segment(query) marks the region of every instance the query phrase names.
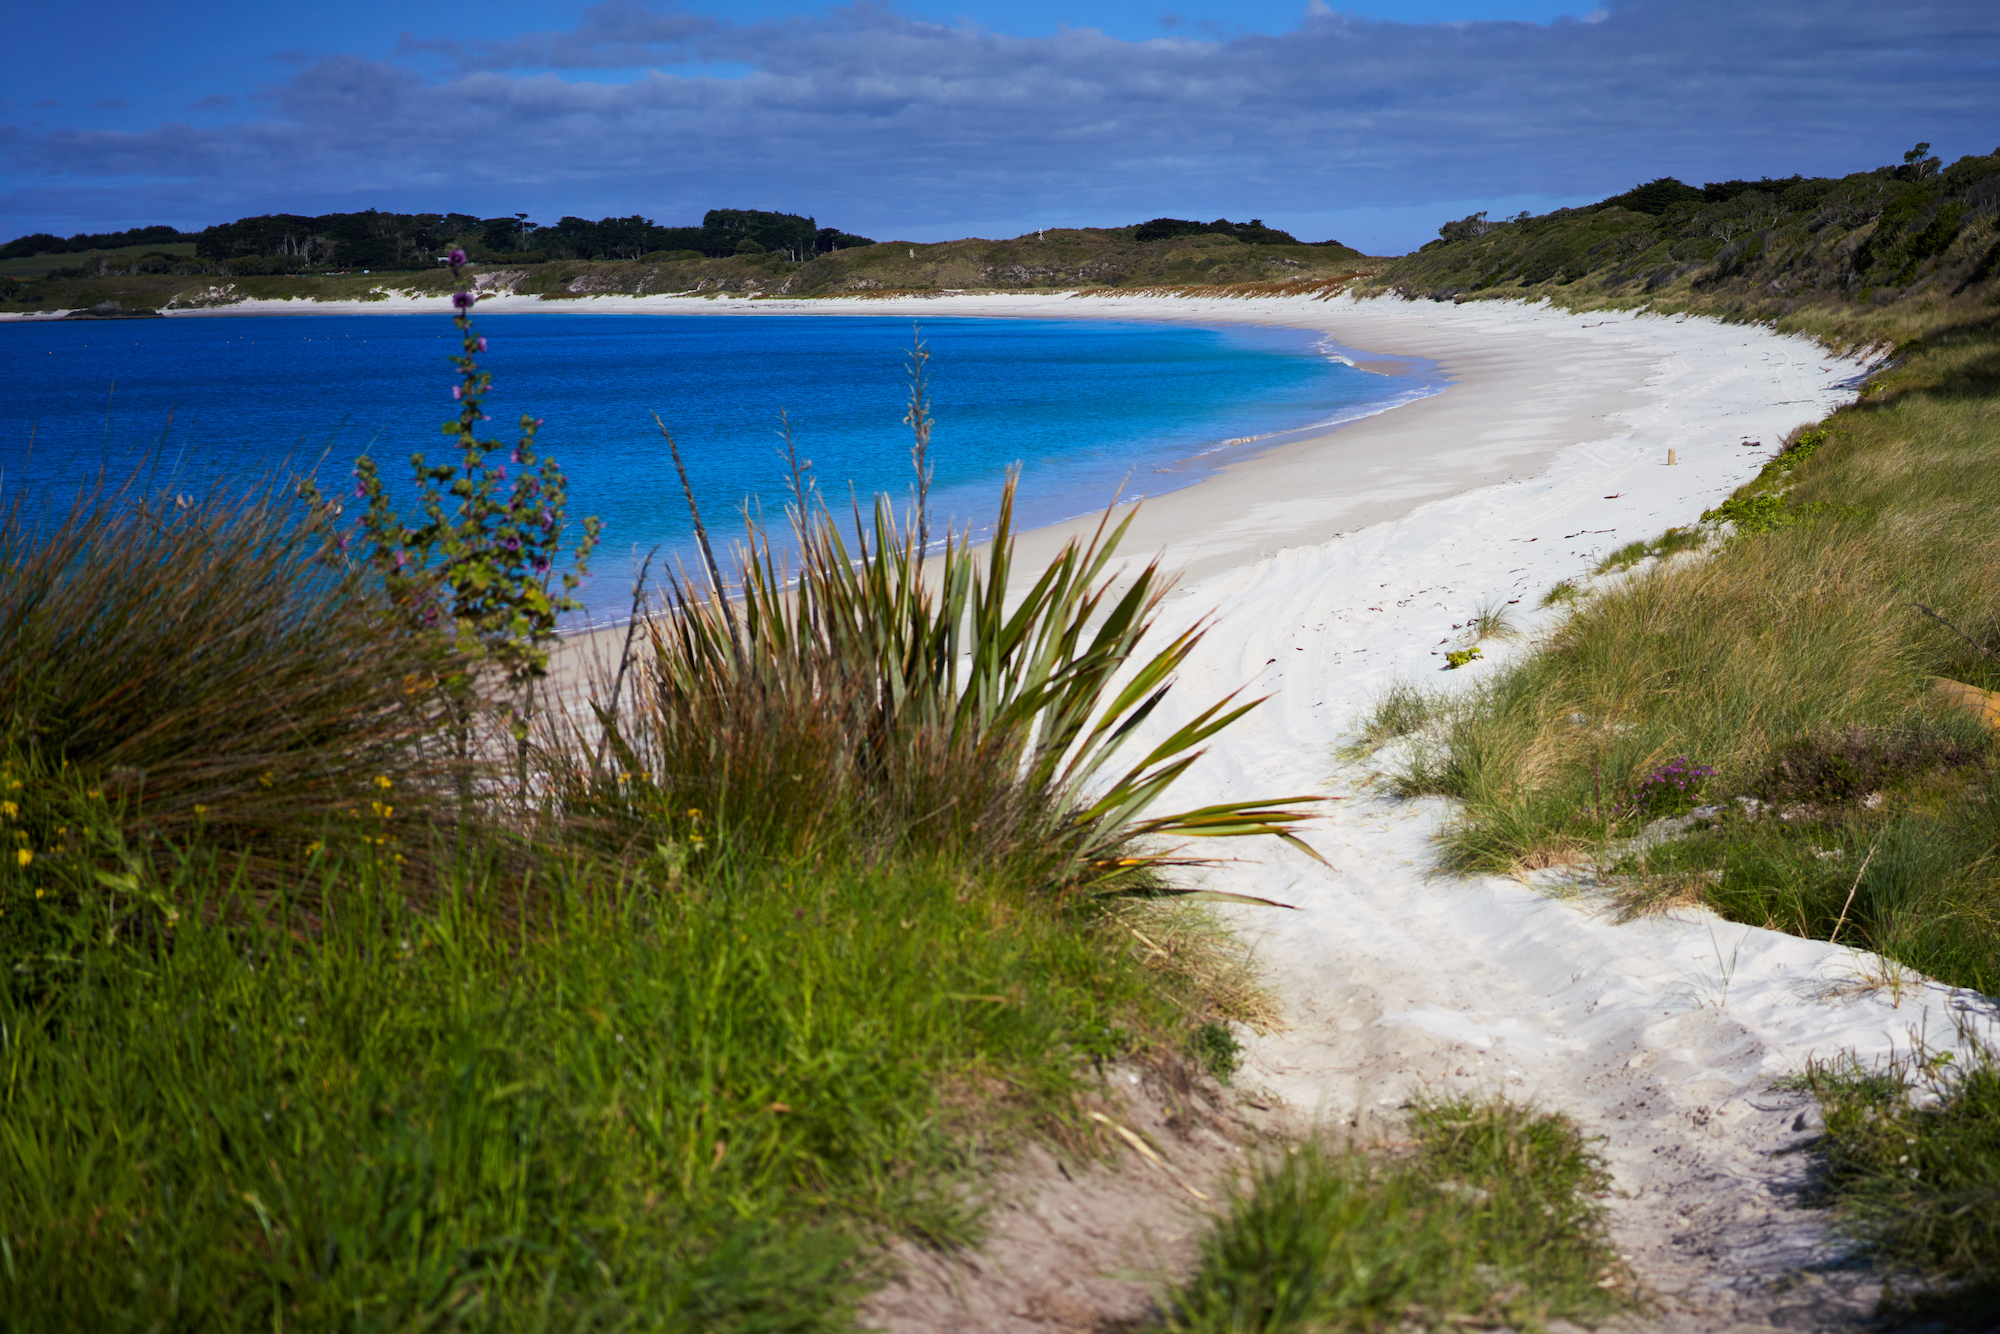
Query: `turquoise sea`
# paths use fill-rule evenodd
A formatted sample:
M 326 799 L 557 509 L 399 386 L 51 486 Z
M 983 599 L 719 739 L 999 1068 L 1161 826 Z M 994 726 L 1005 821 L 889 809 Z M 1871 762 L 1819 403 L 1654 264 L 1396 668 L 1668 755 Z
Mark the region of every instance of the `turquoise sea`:
M 745 505 L 781 518 L 785 473 L 777 427 L 781 409 L 828 499 L 911 493 L 904 356 L 914 334 L 911 320 L 887 317 L 534 314 L 482 318 L 495 390 L 486 405 L 499 439 L 524 411 L 546 420 L 538 442 L 570 475 L 573 515 L 597 514 L 605 523 L 604 543 L 584 595 L 593 618 L 622 612 L 637 554 L 661 545 L 664 558 L 686 557 L 692 532 L 669 454 L 650 415 L 656 410 L 680 443 L 711 533 L 737 532 Z M 255 479 L 275 468 L 315 472 L 328 491 L 344 492 L 355 455 L 367 450 L 399 481 L 414 450 L 440 462 L 449 445 L 437 428 L 453 411 L 455 331 L 445 314 L 295 315 L 0 324 L 0 498 L 65 491 L 105 471 L 120 480 L 143 464 L 151 484 L 178 491 Z M 1116 497 L 1156 493 L 1192 483 L 1223 459 L 1293 430 L 1362 416 L 1438 388 L 1432 367 L 1392 379 L 1355 370 L 1314 333 L 1258 326 L 1205 327 L 1136 321 L 954 318 L 924 321 L 935 414 L 933 524 L 988 525 L 1006 469 L 1021 467 L 1020 511 L 1026 527 L 1096 510 Z

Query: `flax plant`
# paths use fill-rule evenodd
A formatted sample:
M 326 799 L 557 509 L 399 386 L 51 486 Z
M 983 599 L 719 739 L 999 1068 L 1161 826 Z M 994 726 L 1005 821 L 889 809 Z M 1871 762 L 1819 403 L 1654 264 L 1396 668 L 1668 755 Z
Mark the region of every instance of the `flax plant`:
M 1256 705 L 1231 693 L 1125 764 L 1123 752 L 1157 710 L 1207 627 L 1199 625 L 1156 645 L 1143 644 L 1168 585 L 1155 561 L 1121 582 L 1108 572 L 1128 523 L 1105 518 L 1088 540 L 1070 542 L 1045 570 L 1016 590 L 1012 478 L 983 560 L 967 534 L 947 531 L 940 555 L 926 562 L 924 507 L 903 519 L 881 498 L 867 519 L 855 508 L 851 541 L 823 504 L 795 454 L 789 522 L 796 569 L 754 520 L 739 554 L 735 595 L 670 577 L 668 614 L 652 624 L 638 707 L 625 716 L 599 711 L 619 768 L 574 777 L 570 794 L 575 810 L 704 820 L 736 847 L 791 858 L 847 848 L 889 853 L 912 848 L 1027 860 L 1041 883 L 1088 891 L 1159 892 L 1153 870 L 1186 861 L 1179 848 L 1188 839 L 1271 835 L 1308 851 L 1296 833 L 1312 797 L 1232 802 L 1161 814 L 1155 806 L 1202 752 L 1203 743 Z M 924 429 L 920 376 L 914 380 L 911 420 Z

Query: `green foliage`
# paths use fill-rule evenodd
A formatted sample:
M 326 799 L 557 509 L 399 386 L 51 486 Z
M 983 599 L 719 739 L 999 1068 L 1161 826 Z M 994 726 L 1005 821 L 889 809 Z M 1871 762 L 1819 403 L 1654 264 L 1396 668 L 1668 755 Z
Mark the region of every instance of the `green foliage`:
M 1447 670 L 1455 670 L 1482 658 L 1482 650 L 1475 646 L 1469 648 L 1449 651 L 1444 655 L 1447 663 Z
M 1573 603 L 1579 600 L 1583 595 L 1582 590 L 1574 580 L 1564 579 L 1551 586 L 1540 599 L 1538 605 L 1544 608 Z
M 1291 234 L 1267 226 L 1258 218 L 1246 223 L 1232 223 L 1224 217 L 1211 223 L 1169 218 L 1157 218 L 1137 226 L 1132 235 L 1134 240 L 1141 242 L 1167 240 L 1185 236 L 1211 234 L 1230 236 L 1246 244 L 1274 244 L 1297 245 L 1297 240 Z
M 797 466 L 791 521 L 799 567 L 789 568 L 764 532 L 752 526 L 733 601 L 713 597 L 721 572 L 712 566 L 709 593 L 674 582 L 675 615 L 654 625 L 641 711 L 613 724 L 618 774 L 577 775 L 570 800 L 601 818 L 643 822 L 660 809 L 709 811 L 733 847 L 788 858 L 917 845 L 1023 862 L 1050 888 L 1138 887 L 1146 870 L 1176 860 L 1161 840 L 1268 835 L 1294 842 L 1307 797 L 1237 802 L 1163 815 L 1151 810 L 1214 734 L 1255 705 L 1226 698 L 1205 709 L 1124 769 L 1118 752 L 1157 707 L 1203 632 L 1197 628 L 1135 656 L 1167 586 L 1155 563 L 1115 584 L 1107 575 L 1124 524 L 1066 547 L 1040 577 L 1014 590 L 1011 480 L 982 559 L 964 534 L 947 534 L 941 554 L 927 552 L 921 512 L 900 523 L 882 498 L 851 548 Z
M 1195 1029 L 1189 1040 L 1189 1052 L 1199 1065 L 1218 1081 L 1227 1084 L 1240 1063 L 1242 1048 L 1229 1026 L 1221 1021 L 1210 1021 Z
M 1996 242 L 1988 200 L 2000 179 L 2000 156 L 1968 157 L 1939 172 L 1935 159 L 1838 178 L 1711 182 L 1701 190 L 1666 177 L 1586 208 L 1495 222 L 1478 215 L 1444 225 L 1440 240 L 1391 265 L 1378 281 L 1408 296 L 1458 297 L 1477 292 L 1581 287 L 1558 295 L 1565 305 L 1652 302 L 1671 292 L 1678 307 L 1783 316 L 1807 302 L 1845 307 L 1859 299 L 1872 302 L 1879 287 L 1957 294 L 1992 275 L 1979 258 Z
M 1818 1149 L 1827 1164 L 1826 1192 L 1851 1230 L 1880 1257 L 1897 1266 L 1915 1268 L 1927 1277 L 1913 1293 L 1905 1282 L 1894 1284 L 1886 1295 L 1889 1307 L 1912 1306 L 1920 1313 L 1971 1329 L 1983 1328 L 2000 1298 L 2000 1053 L 1968 1032 L 1960 1034 L 1969 1059 L 1923 1047 L 1876 1070 L 1852 1061 L 1814 1062 L 1798 1082 L 1818 1097 L 1827 1129 Z
M 452 393 L 461 410 L 441 428 L 458 442 L 459 462 L 432 466 L 420 452 L 410 457 L 423 517 L 419 524 L 405 525 L 370 456 L 355 462 L 356 495 L 367 503 L 359 526 L 369 546 L 366 556 L 398 614 L 416 631 L 444 631 L 452 635 L 462 669 L 493 668 L 516 696 L 514 726 L 518 738 L 526 736 L 525 688 L 545 674 L 559 614 L 579 607 L 572 596 L 598 539 L 599 521 L 586 517 L 570 565 L 554 585 L 565 529 L 568 484 L 554 459 L 537 457 L 533 445 L 539 420 L 523 413 L 518 440 L 501 464 L 488 461 L 503 445 L 477 437 L 491 377 L 479 369 L 475 355 L 487 347 L 471 323 L 472 296 L 462 292 L 455 300 L 463 353 L 453 358 L 462 380 Z M 300 488 L 306 501 L 324 504 L 309 481 Z M 463 263 L 463 252 L 454 252 L 454 275 Z
M 1654 216 L 1665 214 L 1676 204 L 1707 202 L 1706 192 L 1687 185 L 1672 177 L 1662 177 L 1636 187 L 1625 193 L 1602 201 L 1596 208 L 1619 207 Z
M 1536 1327 L 1551 1317 L 1602 1318 L 1626 1304 L 1624 1271 L 1603 1235 L 1599 1197 L 1611 1184 L 1601 1165 L 1570 1121 L 1504 1103 L 1460 1100 L 1419 1104 L 1412 1113 L 1413 1153 L 1387 1161 L 1314 1143 L 1301 1145 L 1260 1172 L 1204 1243 L 1194 1277 L 1168 1297 L 1169 1328 L 1206 1334 L 1282 1334 L 1289 1331 L 1371 1331 L 1396 1325 Z
M 15 1330 L 415 1327 L 807 1331 L 848 1329 L 881 1230 L 943 1244 L 967 1239 L 978 1220 L 967 1172 L 1042 1117 L 1067 1115 L 1091 1071 L 1076 1053 L 1173 1019 L 1170 999 L 1091 922 L 1036 907 L 1002 880 L 943 863 L 711 876 L 695 892 L 558 855 L 541 862 L 533 922 L 515 920 L 499 852 L 465 846 L 436 912 L 412 910 L 395 871 L 357 843 L 334 843 L 292 891 L 313 931 L 296 935 L 232 891 L 229 859 L 202 851 L 117 902 L 55 890 L 38 899 L 13 865 L 0 866 L 0 1069 L 0 1307 Z M 35 988 L 13 962 L 60 956 L 51 984 Z M 187 907 L 175 920 L 146 908 L 148 894 Z

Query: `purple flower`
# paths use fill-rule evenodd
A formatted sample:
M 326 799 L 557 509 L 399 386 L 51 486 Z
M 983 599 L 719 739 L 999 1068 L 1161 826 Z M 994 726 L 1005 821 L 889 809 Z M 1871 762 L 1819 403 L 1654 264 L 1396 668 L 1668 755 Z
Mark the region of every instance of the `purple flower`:
M 354 490 L 356 498 L 366 498 L 367 493 L 364 481 L 357 474 L 354 486 Z
M 509 462 L 516 465 L 520 465 L 522 461 L 521 451 L 518 445 L 510 451 Z
M 503 482 L 507 480 L 506 468 L 502 466 L 495 469 L 495 473 L 496 479 Z
M 459 400 L 462 396 L 462 390 L 461 386 L 455 384 L 452 388 L 451 393 L 454 400 Z
M 477 346 L 478 351 L 483 353 L 488 350 L 488 346 L 486 338 L 482 336 L 478 339 Z
M 454 248 L 448 255 L 448 261 L 452 268 L 456 269 L 461 267 L 467 263 L 467 255 L 462 249 Z
M 452 299 L 454 307 L 462 311 L 469 310 L 474 306 L 476 299 L 473 293 L 466 291 L 455 292 Z

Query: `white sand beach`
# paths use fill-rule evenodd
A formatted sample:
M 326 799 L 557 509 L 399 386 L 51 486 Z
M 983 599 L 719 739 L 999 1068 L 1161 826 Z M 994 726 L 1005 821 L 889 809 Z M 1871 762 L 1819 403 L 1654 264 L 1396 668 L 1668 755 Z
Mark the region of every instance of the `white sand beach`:
M 1287 1010 L 1285 1031 L 1251 1037 L 1239 1085 L 1268 1091 L 1301 1119 L 1368 1128 L 1418 1091 L 1498 1090 L 1574 1116 L 1602 1146 L 1617 1181 L 1614 1238 L 1664 1306 L 1640 1327 L 1683 1330 L 1844 1327 L 1867 1311 L 1863 1275 L 1815 1269 L 1842 1253 L 1820 1214 L 1795 1207 L 1807 1160 L 1780 1152 L 1815 1130 L 1810 1100 L 1771 1087 L 1813 1057 L 1907 1051 L 1916 1035 L 1949 1046 L 1957 1017 L 1991 1024 L 1990 1001 L 1919 981 L 1898 990 L 1864 985 L 1885 972 L 1874 956 L 1727 922 L 1699 910 L 1622 924 L 1592 900 L 1506 879 L 1439 875 L 1432 836 L 1452 812 L 1442 800 L 1394 800 L 1377 778 L 1393 755 L 1344 764 L 1334 752 L 1392 682 L 1465 688 L 1524 648 L 1486 645 L 1487 661 L 1445 675 L 1442 656 L 1478 603 L 1506 599 L 1530 632 L 1552 622 L 1534 603 L 1557 580 L 1583 577 L 1605 551 L 1689 522 L 1755 473 L 1788 430 L 1851 400 L 1863 368 L 1805 340 L 1708 320 L 1557 311 L 1502 303 L 967 295 L 917 299 L 804 302 L 609 297 L 555 308 L 588 311 L 1070 317 L 1278 324 L 1320 330 L 1379 359 L 1433 358 L 1452 382 L 1443 393 L 1233 462 L 1212 478 L 1145 503 L 1126 546 L 1184 572 L 1161 628 L 1215 618 L 1157 725 L 1164 728 L 1245 683 L 1271 699 L 1219 739 L 1174 797 L 1181 804 L 1289 794 L 1338 795 L 1309 836 L 1328 867 L 1282 847 L 1220 848 L 1247 859 L 1210 872 L 1212 886 L 1285 901 L 1297 910 L 1228 909 L 1255 946 Z M 1024 536 L 1025 569 L 1079 524 Z M 481 314 L 550 307 L 530 299 L 494 296 Z

